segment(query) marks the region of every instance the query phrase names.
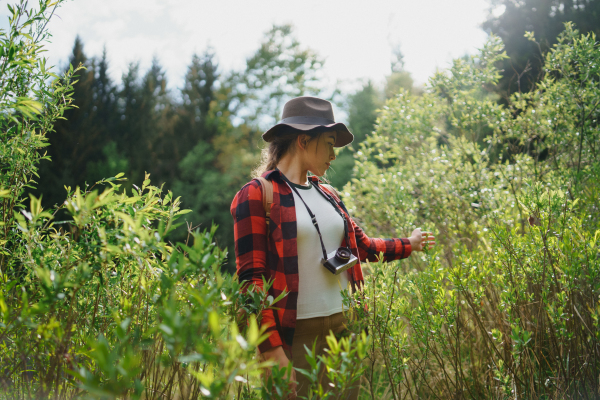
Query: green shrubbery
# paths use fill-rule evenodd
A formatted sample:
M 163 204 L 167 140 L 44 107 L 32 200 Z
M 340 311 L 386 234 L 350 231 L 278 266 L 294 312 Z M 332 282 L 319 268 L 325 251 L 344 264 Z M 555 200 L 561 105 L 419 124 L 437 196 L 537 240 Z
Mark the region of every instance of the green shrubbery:
M 71 68 L 63 77 L 50 73 L 40 52 L 47 34 L 44 27 L 57 4 L 41 1 L 38 9 L 30 9 L 24 1 L 10 8 L 12 14 L 10 31 L 1 33 L 0 86 L 0 149 L 2 218 L 0 237 L 0 398 L 69 398 L 87 394 L 93 397 L 196 398 L 200 395 L 211 398 L 231 397 L 250 390 L 249 379 L 255 380 L 263 366 L 253 359 L 253 350 L 261 339 L 257 322 L 251 318 L 248 330 L 241 335 L 235 322 L 235 311 L 240 303 L 259 310 L 267 303 L 264 295 L 244 296 L 234 278 L 219 273 L 225 254 L 212 243 L 215 229 L 190 234 L 190 245 L 165 243 L 164 237 L 176 226 L 176 219 L 186 211 L 179 209 L 179 199 L 150 184 L 149 177 L 129 195 L 119 191 L 121 175 L 101 180 L 91 187 L 66 189 L 66 199 L 57 209 L 42 210 L 39 199 L 24 195 L 35 183 L 37 166 L 54 122 L 71 104 L 72 85 L 79 68 Z M 68 216 L 68 221 L 58 221 L 54 218 L 62 208 Z M 277 379 L 275 385 L 286 385 Z
M 375 132 L 360 147 L 353 181 L 345 188 L 345 200 L 351 210 L 373 236 L 403 235 L 417 225 L 435 232 L 440 248 L 434 253 L 412 258 L 406 264 L 372 265 L 365 296 L 370 312 L 358 307 L 359 326 L 367 325 L 373 337 L 363 387 L 374 398 L 597 398 L 600 368 L 599 302 L 600 288 L 599 220 L 600 164 L 599 153 L 600 49 L 594 36 L 581 36 L 568 23 L 555 48 L 546 55 L 545 76 L 532 93 L 514 94 L 505 108 L 488 95 L 500 76 L 494 66 L 503 58 L 501 43 L 493 37 L 476 58 L 455 61 L 451 69 L 437 74 L 422 97 L 402 92 L 382 110 Z
M 356 152 L 355 177 L 344 191 L 348 208 L 372 236 L 403 236 L 416 225 L 435 231 L 439 245 L 434 253 L 416 254 L 402 263 L 365 265 L 367 280 L 364 293 L 346 296 L 355 336 L 329 340 L 332 349 L 324 358 L 308 353 L 312 371 L 297 371 L 315 379 L 320 368 L 328 375 L 336 390 L 327 394 L 316 384 L 311 391 L 312 398 L 343 398 L 343 393 L 360 382 L 362 398 L 597 398 L 600 352 L 599 176 L 600 51 L 594 37 L 582 37 L 569 25 L 554 50 L 546 56 L 546 76 L 531 93 L 513 95 L 507 107 L 498 104 L 491 91 L 499 76 L 495 66 L 503 57 L 501 43 L 493 37 L 476 58 L 457 60 L 449 70 L 436 74 L 423 94 L 400 93 L 383 108 L 375 130 Z M 50 73 L 40 52 L 47 35 L 45 27 L 55 5 L 42 1 L 36 10 L 26 9 L 24 1 L 13 7 L 10 31 L 0 33 L 0 173 L 0 398 L 282 398 L 288 389 L 284 371 L 274 370 L 263 388 L 258 375 L 270 365 L 255 360 L 254 351 L 263 336 L 253 316 L 246 325 L 239 320 L 238 308 L 257 314 L 275 300 L 259 292 L 242 293 L 239 282 L 219 269 L 227 254 L 212 243 L 215 230 L 190 232 L 187 243 L 168 243 L 164 238 L 185 211 L 179 209 L 179 198 L 151 184 L 149 176 L 129 194 L 123 191 L 121 174 L 82 188 L 66 188 L 65 200 L 57 209 L 43 210 L 38 199 L 26 193 L 35 183 L 37 168 L 54 121 L 72 104 L 70 96 L 79 68 L 72 68 L 61 77 Z M 56 219 L 63 211 L 68 217 L 64 222 Z
M 10 8 L 12 14 L 9 32 L 0 31 L 0 206 L 2 210 L 0 243 L 0 398 L 183 398 L 283 398 L 289 390 L 284 371 L 273 370 L 264 388 L 258 376 L 273 363 L 259 361 L 255 356 L 256 347 L 264 337 L 254 316 L 277 300 L 259 291 L 243 291 L 235 277 L 220 271 L 227 253 L 214 245 L 215 226 L 210 230 L 190 232 L 185 243 L 171 244 L 164 239 L 178 224 L 177 219 L 189 210 L 180 210 L 179 198 L 151 184 L 149 176 L 128 194 L 122 189 L 123 173 L 82 188 L 66 188 L 65 200 L 56 209 L 44 210 L 39 199 L 26 193 L 36 184 L 38 165 L 55 121 L 72 105 L 71 95 L 80 66 L 58 76 L 46 69 L 42 46 L 47 37 L 46 24 L 60 2 L 40 1 L 38 9 L 29 8 L 25 0 Z M 325 361 L 314 358 L 313 365 L 357 365 L 344 352 L 350 342 L 344 339 Z M 333 381 L 347 383 L 357 377 L 344 374 Z M 238 312 L 242 307 L 250 317 L 242 321 Z M 66 221 L 56 220 L 57 215 L 67 215 Z M 316 369 L 305 372 L 316 377 Z

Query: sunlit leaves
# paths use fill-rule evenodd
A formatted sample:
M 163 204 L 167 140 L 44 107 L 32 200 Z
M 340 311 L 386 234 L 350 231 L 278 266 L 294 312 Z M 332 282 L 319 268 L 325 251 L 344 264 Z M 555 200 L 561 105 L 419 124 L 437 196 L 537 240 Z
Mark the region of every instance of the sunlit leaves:
M 593 35 L 581 36 L 568 23 L 557 44 L 545 57 L 546 74 L 533 92 L 513 94 L 507 105 L 499 105 L 492 90 L 500 75 L 495 66 L 504 58 L 501 44 L 495 37 L 473 58 L 456 60 L 449 70 L 436 73 L 422 97 L 401 92 L 382 109 L 375 132 L 365 140 L 356 154 L 355 179 L 343 190 L 346 203 L 371 236 L 406 236 L 416 227 L 433 230 L 440 248 L 434 254 L 414 255 L 399 265 L 379 263 L 367 274 L 365 291 L 348 302 L 359 317 L 357 326 L 368 326 L 376 344 L 369 350 L 370 372 L 388 375 L 385 384 L 393 398 L 413 397 L 428 398 L 460 395 L 487 398 L 503 393 L 506 398 L 551 396 L 569 398 L 597 386 L 599 370 L 585 360 L 597 351 L 598 297 L 600 286 L 598 235 L 600 180 L 598 109 L 600 94 L 598 70 L 600 51 Z M 367 382 L 373 390 L 381 390 L 382 379 Z M 582 366 L 575 375 L 570 372 L 573 364 Z

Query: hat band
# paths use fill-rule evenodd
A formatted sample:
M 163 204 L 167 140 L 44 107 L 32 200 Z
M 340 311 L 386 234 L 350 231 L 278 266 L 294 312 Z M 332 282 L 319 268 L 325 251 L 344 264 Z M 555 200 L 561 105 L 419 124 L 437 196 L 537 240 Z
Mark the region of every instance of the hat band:
M 290 117 L 282 119 L 279 123 L 282 124 L 294 124 L 315 125 L 326 125 L 335 124 L 336 121 L 325 118 L 317 117 L 296 116 Z

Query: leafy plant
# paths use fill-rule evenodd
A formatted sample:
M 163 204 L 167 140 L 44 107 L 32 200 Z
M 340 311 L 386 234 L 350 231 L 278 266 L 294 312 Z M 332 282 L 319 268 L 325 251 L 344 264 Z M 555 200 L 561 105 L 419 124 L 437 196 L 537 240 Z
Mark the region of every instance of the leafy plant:
M 372 336 L 363 383 L 371 398 L 594 398 L 598 385 L 598 345 L 595 330 L 598 306 L 598 217 L 599 160 L 597 151 L 600 53 L 594 35 L 582 36 L 568 23 L 557 44 L 545 57 L 545 75 L 530 94 L 514 93 L 507 105 L 499 105 L 492 94 L 500 74 L 495 67 L 504 57 L 500 41 L 493 36 L 477 57 L 456 60 L 451 68 L 432 77 L 428 89 L 418 97 L 402 91 L 382 109 L 375 132 L 368 137 L 356 154 L 355 177 L 344 189 L 345 202 L 371 235 L 401 236 L 418 226 L 434 232 L 439 246 L 437 251 L 414 257 L 401 264 L 374 263 L 369 270 L 364 292 L 347 297 L 346 303 L 356 316 L 354 330 L 367 329 Z
M 493 37 L 476 58 L 457 60 L 449 70 L 434 75 L 427 90 L 418 96 L 403 91 L 385 104 L 376 128 L 355 153 L 355 177 L 345 188 L 344 198 L 351 211 L 371 235 L 402 236 L 417 225 L 435 232 L 439 245 L 436 251 L 412 256 L 408 262 L 367 264 L 364 291 L 344 294 L 352 337 L 328 337 L 329 351 L 320 357 L 307 348 L 310 370 L 302 371 L 313 383 L 309 398 L 343 398 L 360 383 L 362 397 L 375 399 L 428 398 L 595 398 L 599 384 L 600 291 L 598 118 L 600 99 L 600 54 L 594 35 L 582 36 L 568 23 L 556 46 L 545 56 L 545 75 L 530 94 L 514 94 L 506 105 L 498 104 L 492 90 L 500 75 L 495 65 L 504 58 L 500 41 Z M 53 208 L 43 209 L 40 198 L 26 194 L 36 184 L 37 170 L 54 123 L 72 104 L 72 88 L 81 67 L 72 67 L 61 77 L 50 72 L 42 55 L 48 20 L 61 2 L 42 1 L 33 9 L 24 0 L 10 7 L 10 30 L 0 32 L 0 303 L 0 398 L 18 398 L 280 398 L 288 395 L 290 371 L 274 368 L 263 383 L 260 375 L 273 364 L 257 360 L 254 349 L 265 337 L 255 316 L 275 301 L 263 291 L 245 287 L 233 277 L 220 271 L 227 252 L 214 244 L 215 228 L 189 231 L 183 244 L 165 240 L 187 210 L 180 210 L 180 197 L 151 184 L 149 174 L 128 193 L 123 188 L 123 173 L 80 187 L 66 187 L 65 200 Z M 303 67 L 313 67 L 316 59 L 306 52 L 307 63 L 296 65 L 303 86 L 314 78 L 302 78 Z M 327 392 L 316 377 L 325 373 L 333 388 Z
M 35 183 L 38 162 L 46 157 L 39 152 L 45 147 L 54 122 L 72 104 L 71 93 L 78 68 L 71 68 L 61 77 L 46 70 L 42 44 L 49 36 L 44 27 L 61 2 L 40 1 L 36 10 L 23 1 L 9 8 L 12 14 L 9 33 L 3 31 L 0 64 L 0 136 L 2 230 L 0 237 L 0 398 L 62 398 L 85 397 L 104 399 L 118 398 L 199 398 L 256 398 L 260 392 L 259 374 L 272 363 L 256 361 L 254 354 L 257 344 L 265 338 L 254 316 L 249 316 L 247 327 L 236 322 L 239 305 L 260 315 L 263 308 L 272 305 L 264 291 L 244 290 L 234 277 L 220 272 L 227 252 L 214 245 L 215 227 L 202 231 L 190 231 L 185 243 L 172 244 L 164 239 L 180 223 L 176 221 L 190 210 L 180 210 L 180 198 L 151 184 L 148 173 L 140 187 L 134 184 L 130 195 L 120 188 L 126 178 L 121 173 L 84 187 L 66 187 L 66 199 L 53 209 L 43 209 L 40 198 L 25 194 Z M 55 220 L 60 210 L 68 217 L 63 221 Z M 278 378 L 275 383 L 280 386 L 289 384 Z

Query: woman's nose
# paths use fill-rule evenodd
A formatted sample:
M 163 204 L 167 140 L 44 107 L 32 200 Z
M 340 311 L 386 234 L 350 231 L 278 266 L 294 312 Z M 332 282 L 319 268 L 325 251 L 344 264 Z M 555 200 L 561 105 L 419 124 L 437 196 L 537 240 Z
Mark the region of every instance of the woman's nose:
M 336 159 L 336 155 L 334 150 L 332 150 L 330 154 L 330 158 L 332 161 Z

